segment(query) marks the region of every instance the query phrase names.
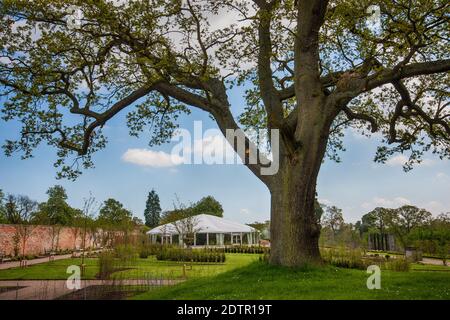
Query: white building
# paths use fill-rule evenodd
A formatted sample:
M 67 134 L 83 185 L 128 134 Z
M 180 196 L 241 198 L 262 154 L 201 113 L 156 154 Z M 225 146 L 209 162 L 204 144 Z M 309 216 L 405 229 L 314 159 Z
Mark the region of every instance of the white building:
M 187 218 L 159 226 L 147 232 L 152 243 L 157 243 L 176 244 L 183 245 L 187 242 L 194 246 L 213 246 L 236 245 L 257 245 L 259 242 L 259 234 L 257 230 L 247 225 L 227 220 L 216 216 L 204 214 L 199 215 Z

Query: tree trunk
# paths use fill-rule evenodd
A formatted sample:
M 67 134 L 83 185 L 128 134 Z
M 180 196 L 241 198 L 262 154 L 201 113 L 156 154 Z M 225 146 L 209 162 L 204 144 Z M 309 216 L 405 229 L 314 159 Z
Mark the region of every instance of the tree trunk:
M 280 143 L 280 169 L 269 187 L 271 194 L 271 248 L 270 263 L 287 266 L 302 266 L 308 264 L 322 264 L 319 248 L 320 225 L 315 210 L 317 177 L 326 151 L 330 122 L 324 121 L 322 117 L 317 123 L 320 125 L 313 126 L 307 132 L 307 137 L 302 139 L 302 145 L 297 151 L 289 153 L 286 144 Z
M 282 169 L 283 173 L 277 181 L 276 185 L 271 188 L 271 252 L 270 261 L 274 264 L 289 266 L 299 266 L 312 263 L 315 264 L 321 261 L 319 250 L 319 243 L 320 227 L 316 218 L 314 209 L 315 197 L 315 182 L 311 183 L 308 182 L 309 177 L 300 171 L 297 175 L 293 172 L 300 169 L 296 166 L 285 165 Z

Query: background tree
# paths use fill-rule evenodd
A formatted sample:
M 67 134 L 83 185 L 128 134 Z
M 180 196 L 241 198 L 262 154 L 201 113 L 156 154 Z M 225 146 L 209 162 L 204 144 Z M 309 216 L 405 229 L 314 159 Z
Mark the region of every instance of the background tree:
M 437 217 L 429 220 L 425 223 L 412 230 L 411 234 L 409 235 L 409 239 L 415 242 L 416 246 L 424 252 L 438 255 L 442 260 L 444 265 L 447 265 L 450 249 L 450 213 L 443 213 Z
M 254 228 L 259 231 L 260 237 L 261 239 L 266 240 L 270 240 L 270 220 L 266 220 L 265 222 L 258 222 L 256 221 L 247 225 Z
M 73 244 L 73 249 L 75 250 L 79 249 L 77 246 L 77 241 L 84 227 L 85 221 L 85 219 L 83 215 L 83 211 L 79 209 L 73 209 L 73 214 L 71 218 L 70 227 L 69 231 L 70 230 L 72 234 L 74 243 Z
M 137 227 L 142 226 L 144 226 L 144 222 L 139 218 L 137 217 L 133 217 L 132 220 L 133 224 Z
M 411 243 L 409 237 L 411 233 L 414 229 L 422 226 L 428 223 L 432 217 L 431 213 L 424 209 L 420 209 L 414 206 L 406 205 L 399 208 L 393 210 L 389 210 L 390 215 L 387 216 L 387 223 L 389 226 L 391 231 L 397 238 L 400 242 L 404 249 Z
M 107 237 L 111 241 L 117 242 L 123 240 L 126 244 L 128 241 L 128 237 L 130 232 L 133 228 L 133 224 L 132 219 L 133 217 L 131 212 L 123 207 L 123 204 L 118 201 L 114 199 L 110 198 L 105 201 L 99 212 L 97 220 L 98 224 L 106 231 L 109 230 Z
M 5 195 L 1 189 L 0 190 L 0 224 L 8 222 L 6 220 L 5 206 L 4 205 Z
M 5 206 L 6 219 L 7 223 L 15 225 L 16 231 L 15 235 L 13 237 L 13 242 L 20 241 L 22 256 L 23 258 L 26 253 L 26 245 L 29 238 L 36 226 L 33 223 L 33 219 L 35 215 L 38 208 L 38 203 L 26 196 L 20 195 L 17 196 L 13 195 L 8 195 Z
M 210 196 L 205 196 L 207 197 L 204 197 L 200 200 L 192 205 L 192 214 L 196 215 L 201 214 L 207 214 L 216 216 L 221 217 L 223 217 L 223 210 L 222 206 L 214 197 Z
M 149 191 L 148 197 L 146 203 L 146 207 L 144 213 L 145 221 L 145 225 L 151 228 L 153 228 L 159 225 L 160 219 L 161 210 L 159 197 L 157 193 L 156 193 L 154 189 L 152 189 L 150 193 Z
M 191 108 L 197 108 L 210 114 L 225 136 L 227 129 L 254 128 L 257 136 L 273 137 L 278 143 L 268 145 L 278 155 L 272 163 L 264 154 L 265 144 L 253 144 L 253 133 L 237 132 L 244 139 L 246 148 L 240 148 L 234 135 L 227 138 L 245 164 L 271 191 L 271 263 L 291 266 L 321 262 L 318 244 L 320 228 L 314 209 L 317 177 L 325 156 L 339 161 L 338 151 L 343 150 L 342 137 L 350 126 L 368 135 L 376 131 L 384 137 L 374 160 L 384 162 L 397 151 L 408 154 L 407 171 L 428 149 L 444 158 L 450 158 L 450 129 L 448 103 L 448 90 L 450 63 L 448 45 L 449 34 L 448 1 L 334 0 L 263 0 L 243 1 L 233 0 L 185 1 L 173 0 L 152 2 L 133 0 L 124 2 L 67 0 L 59 1 L 35 0 L 4 0 L 0 9 L 2 35 L 0 39 L 0 94 L 5 102 L 2 111 L 4 120 L 18 119 L 23 125 L 19 139 L 6 142 L 4 149 L 7 155 L 20 150 L 25 158 L 30 157 L 34 148 L 44 141 L 58 149 L 59 177 L 75 178 L 83 168 L 92 167 L 92 154 L 107 145 L 102 129 L 107 122 L 127 107 L 130 111 L 127 118 L 131 135 L 137 135 L 150 126 L 152 133 L 150 144 L 165 143 L 177 126 L 177 116 Z M 234 85 L 245 85 L 247 101 L 243 115 L 234 116 L 228 98 Z M 224 11 L 237 22 L 218 28 L 210 27 Z M 380 10 L 379 27 L 371 23 L 369 5 L 377 5 Z M 83 17 L 73 24 L 73 7 L 81 12 Z M 266 170 L 272 165 L 280 170 Z M 80 118 L 74 125 L 74 115 Z
M 183 243 L 189 247 L 194 245 L 196 233 L 198 232 L 198 219 L 192 210 L 193 206 L 188 206 L 182 203 L 176 195 L 176 199 L 173 204 L 175 208 L 168 214 L 164 217 L 166 222 L 165 223 L 169 223 L 173 225 L 182 239 Z
M 322 205 L 318 202 L 317 198 L 316 198 L 314 207 L 316 220 L 320 222 L 324 213 L 324 210 Z
M 98 220 L 104 222 L 109 225 L 119 227 L 123 225 L 128 224 L 132 219 L 132 213 L 128 210 L 124 208 L 122 203 L 114 199 L 110 198 L 105 201 L 99 212 Z
M 35 223 L 47 225 L 52 229 L 52 250 L 58 250 L 60 232 L 63 226 L 67 226 L 72 225 L 75 213 L 75 210 L 67 202 L 68 197 L 65 189 L 59 185 L 49 188 L 47 192 L 48 198 L 46 202 L 39 204 L 39 211 L 34 218 Z
M 389 231 L 389 221 L 391 221 L 393 213 L 393 209 L 385 208 L 381 207 L 377 207 L 362 217 L 361 229 L 367 231 L 371 235 L 375 237 L 374 241 L 376 241 L 379 243 L 379 247 L 383 249 L 383 250 L 387 248 L 386 237 Z
M 341 209 L 335 206 L 326 206 L 324 215 L 322 217 L 321 223 L 323 227 L 327 227 L 330 228 L 334 236 L 336 236 L 338 232 L 341 228 L 343 226 L 344 222 L 343 214 Z

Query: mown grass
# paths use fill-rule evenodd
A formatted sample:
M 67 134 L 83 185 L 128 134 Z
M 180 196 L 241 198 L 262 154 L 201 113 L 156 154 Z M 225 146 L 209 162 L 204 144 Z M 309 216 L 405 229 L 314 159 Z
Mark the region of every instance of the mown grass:
M 396 272 L 382 269 L 381 282 L 381 290 L 367 290 L 366 283 L 368 275 L 365 270 L 345 269 L 328 266 L 319 268 L 297 269 L 272 266 L 257 261 L 259 255 L 245 254 L 227 254 L 226 264 L 212 264 L 198 263 L 188 264 L 186 282 L 171 287 L 157 288 L 137 296 L 132 299 L 450 299 L 450 267 L 431 265 L 412 264 L 410 272 Z M 21 268 L 0 270 L 0 280 L 22 280 L 67 279 L 67 267 L 71 265 L 80 265 L 81 259 L 67 259 Z M 183 276 L 183 263 L 158 261 L 153 256 L 146 259 L 137 259 L 131 269 L 113 273 L 114 277 L 122 279 L 137 279 L 149 277 L 176 279 Z M 98 271 L 98 259 L 85 259 L 86 269 L 85 279 L 94 279 Z
M 414 263 L 412 264 L 411 265 L 411 270 L 420 271 L 439 271 L 450 272 L 450 268 L 449 266 L 439 265 L 424 264 L 418 263 Z
M 253 299 L 387 299 L 450 299 L 450 272 L 425 272 L 415 271 L 405 272 L 381 271 L 381 290 L 368 290 L 366 284 L 369 275 L 363 270 L 328 267 L 305 269 L 296 269 L 273 266 L 258 262 L 254 262 L 250 265 L 223 273 L 213 277 L 192 280 L 170 287 L 158 288 L 132 298 L 141 300 L 152 299 Z
M 32 265 L 25 268 L 15 268 L 3 270 L 0 270 L 0 280 L 60 280 L 67 279 L 69 275 L 66 273 L 67 269 L 70 265 L 81 265 L 81 259 L 77 258 L 67 259 L 57 260 L 40 264 Z M 84 279 L 94 279 L 95 275 L 98 271 L 97 263 L 97 259 L 85 259 L 86 270 Z
M 258 259 L 258 255 L 246 254 L 227 254 L 227 259 L 224 264 L 208 263 L 190 263 L 159 261 L 152 255 L 146 259 L 136 259 L 132 265 L 123 265 L 124 271 L 114 272 L 113 277 L 124 279 L 163 278 L 169 278 L 174 279 L 183 277 L 183 265 L 186 264 L 186 275 L 188 279 L 195 278 L 209 277 L 237 268 L 245 266 Z M 66 272 L 68 265 L 81 265 L 81 259 L 64 259 L 31 266 L 24 268 L 16 268 L 4 270 L 0 270 L 0 280 L 58 280 L 67 279 L 68 275 Z M 98 259 L 85 259 L 86 271 L 82 279 L 95 279 L 98 272 Z

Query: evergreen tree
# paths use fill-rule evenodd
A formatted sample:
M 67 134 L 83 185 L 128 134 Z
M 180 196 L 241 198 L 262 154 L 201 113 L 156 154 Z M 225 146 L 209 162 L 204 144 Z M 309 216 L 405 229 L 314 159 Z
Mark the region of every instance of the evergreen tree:
M 149 191 L 148 197 L 146 203 L 146 207 L 144 213 L 145 221 L 145 225 L 151 228 L 155 227 L 159 225 L 160 219 L 161 210 L 159 197 L 157 193 L 156 193 L 154 189 L 152 189 L 150 193 Z

